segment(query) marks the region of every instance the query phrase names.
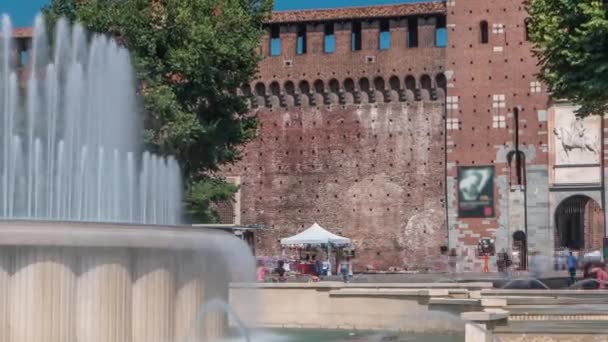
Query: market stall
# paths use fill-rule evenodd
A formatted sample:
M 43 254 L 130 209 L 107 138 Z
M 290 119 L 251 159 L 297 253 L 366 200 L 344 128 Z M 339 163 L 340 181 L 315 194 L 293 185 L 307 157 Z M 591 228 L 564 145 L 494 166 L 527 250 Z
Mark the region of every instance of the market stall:
M 325 250 L 326 254 L 325 261 L 323 261 L 324 269 L 327 269 L 327 275 L 331 275 L 332 266 L 330 261 L 333 249 L 343 248 L 351 245 L 351 239 L 343 237 L 330 232 L 315 222 L 311 227 L 293 236 L 281 239 L 281 244 L 283 247 L 303 249 L 308 249 L 311 247 L 316 247 Z M 293 266 L 304 274 L 311 274 L 315 273 L 314 257 L 307 260 L 301 260 Z M 316 260 L 321 261 L 318 257 Z

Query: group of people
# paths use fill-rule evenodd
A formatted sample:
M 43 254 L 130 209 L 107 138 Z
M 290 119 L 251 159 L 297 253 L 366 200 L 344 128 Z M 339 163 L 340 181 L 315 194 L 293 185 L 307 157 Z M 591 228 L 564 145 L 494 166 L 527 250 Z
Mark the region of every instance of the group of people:
M 276 269 L 275 267 L 270 273 L 262 260 L 258 260 L 257 265 L 256 276 L 257 282 L 283 282 L 287 281 L 287 271 L 285 268 L 285 262 L 282 260 L 278 260 Z M 347 283 L 352 276 L 352 269 L 350 261 L 350 258 L 344 258 L 338 267 L 338 272 L 344 282 Z M 328 267 L 330 267 L 328 263 L 324 263 L 319 260 L 314 260 L 314 273 L 312 276 L 313 281 L 318 281 L 328 274 Z

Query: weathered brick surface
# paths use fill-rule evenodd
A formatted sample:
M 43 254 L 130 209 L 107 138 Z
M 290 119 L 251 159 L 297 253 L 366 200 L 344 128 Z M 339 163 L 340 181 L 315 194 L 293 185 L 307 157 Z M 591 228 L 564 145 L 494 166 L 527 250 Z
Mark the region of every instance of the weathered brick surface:
M 261 61 L 258 78 L 242 91 L 252 96 L 253 113 L 259 118 L 259 136 L 245 148 L 243 161 L 224 170 L 224 175 L 241 176 L 241 224 L 263 223 L 269 230 L 256 236 L 256 255 L 280 255 L 279 239 L 297 233 L 315 222 L 335 232 L 353 239 L 356 249 L 355 271 L 370 265 L 376 268 L 438 269 L 441 265 L 440 246 L 447 245 L 446 212 L 444 206 L 445 180 L 444 81 L 445 49 L 435 47 L 434 34 L 437 14 L 426 18 L 410 17 L 405 12 L 391 18 L 391 50 L 378 51 L 379 20 L 362 21 L 362 51 L 351 51 L 351 21 L 335 22 L 336 52 L 329 54 L 323 52 L 323 22 L 307 23 L 307 54 L 296 55 L 296 25 L 281 25 L 281 56 L 270 57 L 268 37 L 263 38 L 260 51 L 266 57 Z M 407 48 L 408 19 L 418 25 L 419 47 Z M 433 4 L 432 9 L 444 12 L 443 4 Z
M 243 223 L 264 223 L 271 230 L 257 236 L 256 252 L 265 255 L 280 254 L 278 239 L 297 233 L 315 222 L 354 240 L 358 255 L 356 266 L 358 270 L 369 264 L 382 269 L 390 267 L 426 268 L 433 267 L 440 246 L 446 244 L 443 172 L 443 106 L 440 102 L 410 103 L 353 105 L 303 109 L 262 109 L 257 112 L 260 123 L 259 139 L 247 146 L 243 161 L 224 171 L 228 174 L 241 176 L 243 180 L 241 194 Z

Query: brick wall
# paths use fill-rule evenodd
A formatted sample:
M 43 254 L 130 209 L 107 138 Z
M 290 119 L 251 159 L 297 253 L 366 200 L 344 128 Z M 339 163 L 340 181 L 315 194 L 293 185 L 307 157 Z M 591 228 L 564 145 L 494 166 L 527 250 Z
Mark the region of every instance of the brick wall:
M 333 21 L 337 48 L 330 55 L 323 51 L 323 27 L 330 21 L 280 23 L 281 56 L 270 57 L 268 36 L 262 40 L 260 52 L 264 55 L 257 79 L 241 91 L 251 97 L 252 113 L 259 118 L 258 138 L 245 147 L 243 161 L 224 168 L 224 175 L 241 176 L 242 224 L 264 224 L 269 230 L 256 236 L 256 254 L 261 255 L 280 255 L 279 239 L 299 232 L 316 222 L 334 232 L 353 239 L 357 253 L 354 270 L 360 271 L 369 265 L 379 269 L 394 267 L 413 269 L 443 268 L 439 248 L 447 244 L 445 201 L 445 167 L 444 78 L 445 49 L 435 47 L 436 13 L 429 13 L 428 17 L 394 17 L 390 19 L 391 49 L 378 50 L 379 19 L 362 20 L 362 50 L 351 51 L 351 19 Z M 296 53 L 298 25 L 307 25 L 307 54 Z M 418 25 L 418 47 L 407 48 L 408 19 Z

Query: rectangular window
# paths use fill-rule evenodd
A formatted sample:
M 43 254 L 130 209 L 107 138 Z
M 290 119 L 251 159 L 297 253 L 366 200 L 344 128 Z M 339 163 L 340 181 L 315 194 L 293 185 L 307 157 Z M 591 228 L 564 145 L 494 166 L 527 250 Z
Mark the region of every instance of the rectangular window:
M 335 43 L 334 24 L 332 23 L 328 23 L 330 24 L 325 24 L 324 35 L 324 52 L 327 53 L 334 53 L 335 51 Z
M 361 22 L 353 22 L 352 24 L 351 41 L 352 47 L 352 51 L 360 51 L 362 48 L 362 31 Z
M 408 19 L 408 27 L 407 42 L 407 46 L 411 48 L 419 46 L 418 45 L 418 27 L 417 18 L 412 18 Z
M 391 44 L 391 40 L 390 27 L 389 20 L 381 20 L 380 23 L 379 44 L 379 49 L 382 50 L 386 50 L 390 49 Z
M 306 25 L 299 25 L 297 31 L 297 42 L 296 51 L 298 55 L 306 54 L 307 52 L 307 32 Z
M 280 27 L 275 25 L 276 26 L 271 26 L 270 41 L 270 55 L 273 56 L 280 56 L 281 54 L 281 48 L 280 31 Z
M 442 16 L 441 17 L 437 17 L 437 20 L 435 36 L 435 46 L 438 47 L 442 47 L 442 48 L 447 46 L 447 39 L 446 18 Z

